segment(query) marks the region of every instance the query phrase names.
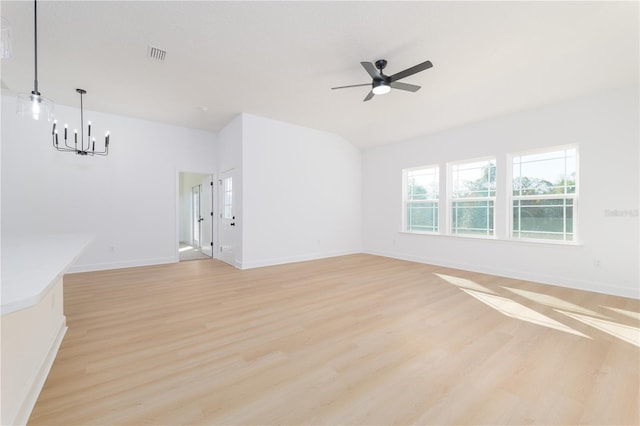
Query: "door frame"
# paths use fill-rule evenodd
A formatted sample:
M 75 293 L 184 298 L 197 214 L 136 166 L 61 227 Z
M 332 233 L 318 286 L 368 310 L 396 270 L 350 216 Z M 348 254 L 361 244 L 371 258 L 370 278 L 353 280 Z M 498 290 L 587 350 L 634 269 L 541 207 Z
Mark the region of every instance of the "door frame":
M 212 200 L 216 200 L 217 198 L 217 185 L 214 184 L 217 182 L 217 174 L 209 171 L 197 171 L 176 169 L 175 180 L 175 197 L 174 201 L 175 215 L 174 245 L 175 249 L 174 260 L 175 263 L 179 262 L 179 249 L 180 239 L 181 217 L 180 183 L 180 178 L 181 174 L 204 175 L 209 176 L 214 183 L 211 187 L 212 195 Z M 213 254 L 212 258 L 216 258 L 215 254 L 218 250 L 218 243 L 217 226 L 213 219 L 211 229 L 213 246 L 212 250 Z M 214 214 L 213 218 L 217 217 L 216 216 L 217 207 L 215 201 L 212 201 L 212 205 L 211 207 Z M 190 201 L 191 203 L 191 194 L 189 194 Z

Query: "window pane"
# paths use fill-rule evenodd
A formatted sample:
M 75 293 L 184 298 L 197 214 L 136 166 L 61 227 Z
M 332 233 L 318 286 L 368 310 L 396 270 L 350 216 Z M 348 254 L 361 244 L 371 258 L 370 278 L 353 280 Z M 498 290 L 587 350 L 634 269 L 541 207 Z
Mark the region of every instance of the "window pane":
M 563 150 L 513 157 L 513 195 L 517 196 L 543 194 L 563 194 L 576 192 L 576 180 L 577 158 L 575 148 Z
M 439 168 L 435 168 L 407 171 L 407 201 L 416 200 L 437 199 L 439 190 Z
M 438 202 L 415 202 L 407 204 L 406 231 L 432 232 L 438 232 Z
M 561 198 L 559 199 L 529 200 L 514 200 L 513 205 L 514 237 L 519 238 L 530 238 L 572 241 L 574 236 L 573 233 L 573 200 Z
M 228 177 L 223 180 L 223 219 L 231 219 L 233 216 L 233 198 L 232 181 L 232 177 Z
M 491 199 L 486 201 L 452 201 L 452 234 L 492 235 L 494 232 L 494 203 Z
M 452 182 L 453 198 L 482 197 L 491 197 L 495 196 L 496 184 L 496 168 L 494 160 L 489 160 L 480 162 L 462 163 L 452 165 Z

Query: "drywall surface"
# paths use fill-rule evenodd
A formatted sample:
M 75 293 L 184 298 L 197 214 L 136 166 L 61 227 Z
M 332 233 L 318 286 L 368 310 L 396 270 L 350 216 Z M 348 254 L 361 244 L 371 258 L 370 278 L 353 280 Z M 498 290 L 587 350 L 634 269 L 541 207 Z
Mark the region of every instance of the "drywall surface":
M 92 132 L 99 135 L 110 129 L 110 154 L 104 158 L 57 152 L 51 145 L 51 123 L 17 117 L 14 97 L 2 96 L 2 184 L 2 234 L 49 234 L 84 233 L 97 235 L 94 242 L 80 258 L 72 271 L 107 269 L 177 261 L 177 170 L 214 170 L 216 134 L 209 132 L 85 110 L 85 120 L 92 120 Z M 59 129 L 67 122 L 72 130 L 79 125 L 80 109 L 55 105 Z
M 618 295 L 640 298 L 639 254 L 639 172 L 638 87 L 628 87 L 603 91 L 573 100 L 391 145 L 365 151 L 363 160 L 364 204 L 364 252 L 399 258 Z M 574 245 L 543 244 L 509 240 L 508 201 L 505 196 L 496 203 L 496 239 L 486 239 L 402 233 L 402 169 L 435 164 L 445 167 L 447 162 L 491 156 L 497 157 L 497 192 L 507 194 L 507 154 L 566 144 L 577 144 L 579 152 L 578 240 Z
M 362 250 L 361 206 L 362 202 L 362 156 L 360 151 L 347 141 L 337 135 L 248 114 L 242 114 L 243 136 L 243 252 L 242 267 L 246 268 L 354 253 Z

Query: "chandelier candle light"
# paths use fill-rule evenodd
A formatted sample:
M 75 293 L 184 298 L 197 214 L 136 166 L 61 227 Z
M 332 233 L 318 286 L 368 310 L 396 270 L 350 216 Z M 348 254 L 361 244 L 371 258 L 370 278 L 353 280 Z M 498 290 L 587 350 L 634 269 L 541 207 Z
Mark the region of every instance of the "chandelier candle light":
M 76 154 L 86 156 L 100 155 L 104 156 L 108 155 L 110 134 L 108 130 L 105 135 L 104 150 L 96 152 L 95 149 L 95 136 L 92 140 L 91 133 L 91 122 L 87 121 L 88 134 L 86 147 L 84 141 L 84 127 L 83 104 L 83 96 L 87 91 L 78 88 L 76 90 L 80 95 L 81 117 L 80 136 L 80 144 L 78 144 L 78 130 L 74 129 L 74 137 L 73 146 L 68 144 L 68 127 L 65 123 L 64 130 L 64 145 L 60 147 L 57 126 L 57 120 L 54 121 L 52 131 L 52 144 L 56 150 L 64 152 L 75 152 Z

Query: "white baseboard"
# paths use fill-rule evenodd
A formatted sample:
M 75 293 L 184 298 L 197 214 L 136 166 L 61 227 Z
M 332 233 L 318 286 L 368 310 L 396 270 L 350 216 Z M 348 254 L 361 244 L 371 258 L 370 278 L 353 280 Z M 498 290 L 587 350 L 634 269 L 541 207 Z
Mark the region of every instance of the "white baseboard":
M 565 277 L 552 276 L 539 273 L 532 273 L 502 268 L 493 268 L 457 262 L 453 262 L 441 259 L 399 254 L 390 252 L 375 250 L 368 250 L 364 253 L 375 255 L 420 263 L 428 264 L 462 270 L 476 272 L 545 284 L 587 291 L 631 298 L 640 299 L 640 288 L 630 288 L 614 286 L 597 282 L 577 280 Z
M 89 272 L 106 270 L 155 265 L 173 263 L 179 262 L 177 256 L 169 257 L 146 259 L 141 259 L 128 261 L 114 262 L 95 264 L 83 264 L 75 265 L 68 270 L 67 273 Z
M 340 251 L 320 253 L 305 254 L 305 255 L 269 259 L 249 262 L 243 262 L 239 269 L 250 269 L 254 268 L 279 265 L 283 264 L 300 262 L 320 259 L 354 254 L 363 253 L 359 250 L 343 250 L 345 251 Z
M 63 317 L 59 330 L 55 337 L 52 341 L 49 349 L 42 363 L 26 396 L 17 413 L 12 425 L 26 425 L 54 362 L 60 346 L 68 328 L 66 325 L 66 317 Z

